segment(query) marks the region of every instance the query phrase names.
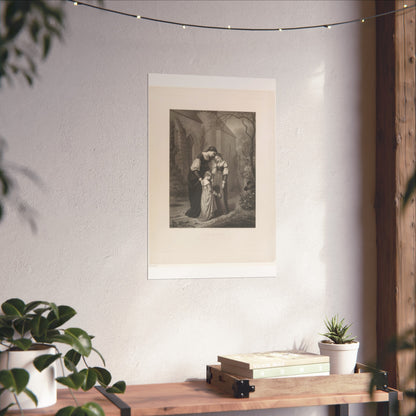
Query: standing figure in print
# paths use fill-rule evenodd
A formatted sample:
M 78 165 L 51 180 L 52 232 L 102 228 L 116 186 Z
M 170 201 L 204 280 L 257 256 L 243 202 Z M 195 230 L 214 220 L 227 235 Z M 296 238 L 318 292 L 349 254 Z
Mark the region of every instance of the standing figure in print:
M 213 190 L 212 181 L 212 175 L 210 171 L 206 171 L 203 178 L 201 182 L 202 187 L 201 202 L 201 210 L 199 218 L 204 221 L 207 221 L 215 217 L 217 209 L 216 198 L 221 195 Z
M 196 218 L 200 217 L 201 209 L 201 203 L 202 187 L 201 183 L 206 172 L 210 170 L 210 161 L 214 159 L 215 155 L 217 154 L 217 150 L 214 146 L 210 146 L 207 150 L 202 152 L 196 157 L 191 166 L 188 175 L 188 188 L 190 207 L 185 214 L 189 217 Z
M 228 164 L 220 153 L 217 153 L 214 159 L 214 165 L 212 171 L 214 177 L 213 182 L 214 189 L 219 190 L 221 197 L 221 204 L 218 205 L 219 214 L 226 214 L 229 212 L 228 201 L 228 179 L 229 171 Z

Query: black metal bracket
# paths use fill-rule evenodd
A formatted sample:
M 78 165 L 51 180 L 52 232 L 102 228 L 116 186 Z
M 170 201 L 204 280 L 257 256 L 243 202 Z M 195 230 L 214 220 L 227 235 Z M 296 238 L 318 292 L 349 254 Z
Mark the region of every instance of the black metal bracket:
M 234 397 L 237 398 L 249 398 L 249 393 L 255 391 L 255 386 L 250 386 L 249 381 L 250 380 L 238 380 L 233 383 L 232 389 L 233 387 Z
M 357 364 L 357 367 L 361 370 L 372 373 L 373 374 L 371 384 L 377 389 L 388 393 L 388 402 L 382 402 L 378 403 L 381 415 L 386 416 L 399 416 L 398 394 L 397 390 L 392 389 L 388 387 L 388 372 L 377 368 L 366 365 L 361 364 Z
M 95 389 L 98 391 L 116 406 L 120 409 L 120 416 L 131 416 L 131 409 L 129 405 L 123 401 L 117 396 L 114 394 L 106 392 L 105 388 L 101 386 L 95 386 Z
M 388 373 L 384 370 L 379 369 L 368 365 L 360 364 L 359 365 L 359 369 L 373 374 L 373 378 L 372 380 L 373 386 L 375 386 L 377 390 L 389 391 L 388 390 Z
M 212 381 L 213 376 L 210 366 L 206 366 L 206 382 L 209 384 L 211 384 L 211 379 Z
M 387 372 L 383 370 L 379 370 L 379 371 L 373 373 L 376 389 L 380 390 L 387 391 L 389 390 L 388 385 L 388 374 Z

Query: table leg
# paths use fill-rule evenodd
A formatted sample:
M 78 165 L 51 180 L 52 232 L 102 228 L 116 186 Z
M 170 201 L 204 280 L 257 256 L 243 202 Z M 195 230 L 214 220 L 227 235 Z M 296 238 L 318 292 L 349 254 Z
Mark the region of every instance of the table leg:
M 383 416 L 399 416 L 399 410 L 398 395 L 397 391 L 388 389 L 389 397 L 389 402 L 379 403 L 379 410 L 378 415 Z
M 335 416 L 348 416 L 349 414 L 349 405 L 347 404 L 338 404 L 340 405 L 335 405 Z

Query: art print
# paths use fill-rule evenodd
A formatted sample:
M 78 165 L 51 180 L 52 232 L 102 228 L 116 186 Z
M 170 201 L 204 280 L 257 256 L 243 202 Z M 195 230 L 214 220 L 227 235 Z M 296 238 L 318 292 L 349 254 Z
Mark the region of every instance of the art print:
M 151 74 L 149 78 L 148 197 L 148 279 L 270 277 L 276 276 L 275 145 L 275 80 L 262 79 Z
M 254 112 L 190 110 L 170 109 L 170 152 L 169 167 L 170 227 L 175 228 L 255 228 L 256 164 L 255 149 L 256 118 Z

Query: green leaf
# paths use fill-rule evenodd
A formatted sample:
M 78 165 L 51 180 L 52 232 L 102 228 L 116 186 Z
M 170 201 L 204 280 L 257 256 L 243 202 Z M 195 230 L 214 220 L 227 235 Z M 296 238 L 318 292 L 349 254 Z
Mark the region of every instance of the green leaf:
M 79 328 L 69 328 L 64 331 L 64 334 L 56 335 L 58 336 L 53 337 L 54 341 L 64 343 L 71 346 L 72 348 L 83 356 L 88 357 L 91 352 L 91 339 L 86 332 Z
M 40 315 L 36 315 L 33 319 L 31 323 L 31 333 L 34 338 L 39 342 L 43 339 L 44 339 L 47 333 L 49 324 L 47 319 L 44 317 Z
M 80 360 L 81 356 L 79 353 L 72 349 L 65 354 L 64 359 L 64 364 L 67 369 L 73 372 L 76 371 L 76 367 Z
M 54 415 L 57 416 L 71 416 L 73 413 L 75 409 L 75 407 L 73 406 L 68 406 L 63 408 L 62 408 Z
M 31 320 L 29 319 L 25 316 L 26 317 L 19 318 L 15 320 L 13 325 L 17 332 L 22 336 L 24 336 L 29 330 L 30 332 L 31 324 Z
M 104 387 L 106 387 L 110 384 L 112 376 L 111 375 L 109 371 L 101 367 L 93 367 L 93 371 L 95 371 L 97 375 L 98 382 Z
M 14 333 L 14 332 L 13 328 L 5 326 L 1 327 L 0 328 L 0 339 L 8 339 L 13 337 Z
M 23 391 L 33 402 L 36 406 L 36 408 L 38 404 L 38 400 L 35 394 L 30 390 L 26 388 Z
M 83 391 L 87 391 L 91 389 L 96 384 L 97 380 L 97 374 L 93 369 L 89 368 L 81 371 L 85 376 L 85 378 L 84 382 L 81 387 Z
M 33 77 L 29 74 L 26 72 L 24 72 L 23 75 L 24 76 L 26 80 L 29 85 L 29 86 L 33 86 Z
M 14 385 L 15 383 L 14 378 L 10 370 L 1 370 L 0 373 L 0 385 L 1 385 L 6 389 L 11 389 Z
M 26 338 L 21 338 L 19 339 L 9 340 L 9 342 L 17 347 L 22 350 L 28 350 L 33 344 L 31 340 Z
M 72 318 L 76 313 L 76 311 L 71 307 L 65 305 L 61 305 L 57 307 L 55 304 L 55 308 L 51 311 L 47 317 L 47 319 L 49 322 L 49 328 L 52 329 L 58 328 Z
M 13 74 L 17 74 L 20 70 L 21 69 L 17 66 L 12 64 L 9 66 Z M 8 188 L 3 187 L 4 196 L 5 195 L 8 193 Z M 4 184 L 5 184 L 7 185 L 8 184 L 4 182 Z
M 413 174 L 409 180 L 407 184 L 407 185 L 404 197 L 403 198 L 403 208 L 408 203 L 416 188 L 416 169 Z
M 0 169 L 0 180 L 2 189 L 2 193 L 3 195 L 7 195 L 9 192 L 12 186 L 12 182 L 4 171 Z
M 105 414 L 102 408 L 98 404 L 93 402 L 89 402 L 82 406 L 81 406 L 88 416 L 105 416 Z
M 6 62 L 8 58 L 9 54 L 8 48 L 0 47 L 0 63 L 2 64 Z
M 46 354 L 36 357 L 33 361 L 33 363 L 36 369 L 41 372 L 42 371 L 48 367 L 54 362 L 61 357 L 62 354 L 58 353 L 60 354 Z
M 9 408 L 15 405 L 15 403 L 10 403 L 12 404 L 9 404 L 6 408 L 0 409 L 0 416 L 5 416 Z
M 43 59 L 45 59 L 48 55 L 50 50 L 51 44 L 51 37 L 49 34 L 45 34 L 43 38 Z
M 25 55 L 26 60 L 29 66 L 29 68 L 32 74 L 36 75 L 37 73 L 37 67 L 35 62 L 29 55 Z
M 54 329 L 52 330 L 48 330 L 45 337 L 48 341 L 48 343 L 53 343 L 54 337 L 55 337 L 60 334 L 59 330 Z
M 22 392 L 26 387 L 29 381 L 29 374 L 26 370 L 19 368 L 14 368 L 10 370 L 0 370 L 0 384 L 7 389 L 14 393 L 18 394 Z
M 414 390 L 405 390 L 404 392 L 405 396 L 413 399 L 416 399 L 416 391 Z
M 48 302 L 40 301 L 32 301 L 27 304 L 25 308 L 25 313 L 27 313 L 37 308 L 38 306 L 43 305 L 48 305 Z M 44 311 L 48 309 L 46 308 L 42 310 Z
M 321 334 L 328 338 L 337 344 L 342 344 L 349 343 L 353 342 L 356 338 L 351 336 L 347 334 L 348 329 L 350 328 L 352 324 L 346 325 L 344 323 L 344 319 L 339 319 L 339 315 L 336 315 L 331 318 L 331 320 L 327 319 L 325 321 L 325 325 L 328 332 Z
M 55 416 L 105 416 L 105 414 L 101 407 L 97 403 L 89 402 L 82 406 L 75 407 L 73 406 L 69 406 L 61 409 L 57 412 Z
M 56 378 L 57 382 L 66 386 L 72 389 L 77 390 L 82 386 L 85 381 L 86 375 L 85 373 L 81 373 L 75 372 L 65 377 L 60 377 Z
M 30 28 L 30 33 L 31 37 L 36 44 L 38 40 L 38 35 L 41 28 L 41 26 L 38 20 L 34 19 L 30 24 L 29 30 Z
M 22 18 L 22 16 L 24 16 L 28 13 L 30 6 L 30 2 L 22 1 L 10 1 L 6 3 L 7 5 L 5 13 L 5 19 L 6 26 L 9 26 L 18 19 Z
M 8 30 L 5 36 L 8 41 L 9 41 L 16 37 L 22 29 L 24 25 L 25 21 L 25 17 L 20 17 L 22 18 L 15 19 L 12 24 L 8 26 Z
M 17 57 L 21 57 L 23 54 L 24 56 L 24 54 L 23 50 L 18 47 L 15 46 L 14 49 L 14 53 L 15 53 Z
M 59 318 L 59 313 L 57 305 L 55 303 L 51 302 L 50 304 L 49 302 L 49 306 L 53 314 L 55 314 L 56 318 Z M 49 317 L 48 318 L 49 320 Z
M 25 304 L 21 299 L 15 298 L 13 298 L 8 300 L 2 304 L 1 308 L 6 315 L 21 317 L 24 315 Z
M 107 392 L 117 394 L 124 393 L 126 388 L 126 383 L 123 381 L 118 381 L 111 387 L 106 389 Z

